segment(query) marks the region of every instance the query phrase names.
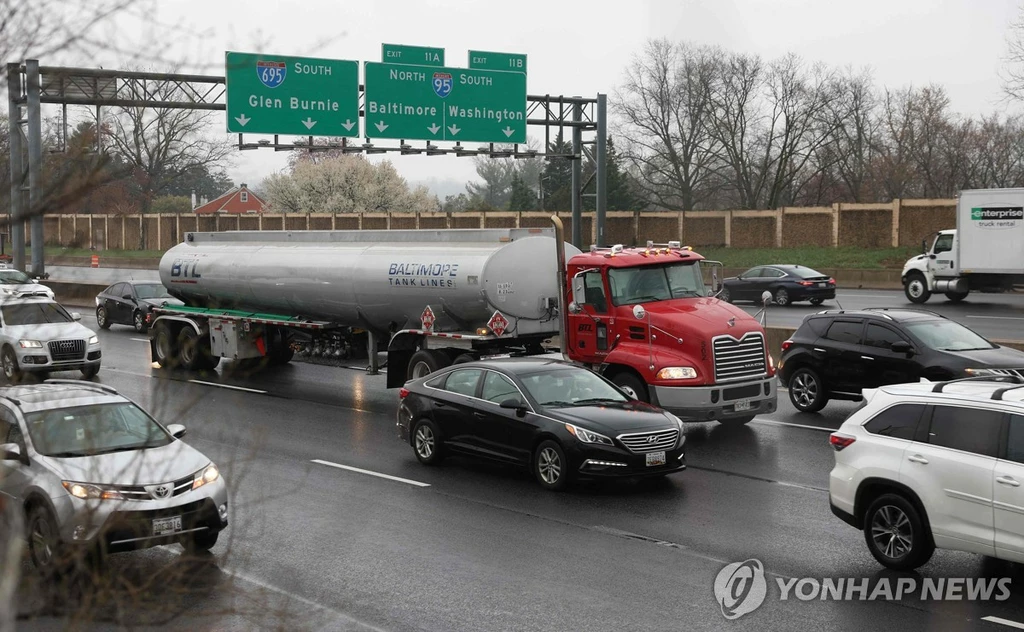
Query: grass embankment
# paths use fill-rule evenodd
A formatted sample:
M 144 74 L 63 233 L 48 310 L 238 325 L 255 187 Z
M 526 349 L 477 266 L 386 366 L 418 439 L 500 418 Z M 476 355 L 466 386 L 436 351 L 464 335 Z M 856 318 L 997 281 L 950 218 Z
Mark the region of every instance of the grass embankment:
M 778 249 L 770 248 L 747 249 L 723 248 L 695 248 L 695 250 L 708 259 L 720 261 L 728 268 L 743 268 L 769 264 L 797 264 L 820 270 L 827 269 L 883 269 L 890 268 L 901 269 L 908 258 L 920 253 L 920 248 L 906 247 L 882 249 L 865 249 L 853 247 L 831 248 L 827 247 L 782 248 Z
M 139 258 L 160 258 L 164 251 L 158 250 L 93 250 L 86 248 L 74 248 L 48 247 L 44 248 L 46 256 L 67 256 L 88 257 L 94 254 L 98 255 L 102 258 L 134 259 Z

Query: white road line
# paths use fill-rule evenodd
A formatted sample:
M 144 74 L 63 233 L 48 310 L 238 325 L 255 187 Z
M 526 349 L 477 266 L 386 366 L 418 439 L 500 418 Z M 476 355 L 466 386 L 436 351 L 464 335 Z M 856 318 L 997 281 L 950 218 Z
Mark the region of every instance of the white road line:
M 967 315 L 967 318 L 982 319 L 993 319 L 1016 320 L 1024 320 L 1024 317 L 993 316 L 973 315 Z
M 831 433 L 837 431 L 835 429 L 817 426 L 790 423 L 788 422 L 781 422 L 772 420 L 760 419 L 754 418 L 753 423 L 799 428 L 822 431 Z
M 220 383 L 191 379 L 187 382 L 198 384 L 228 389 L 261 394 L 265 394 L 269 391 L 244 387 L 243 387 Z
M 142 338 L 133 337 L 128 339 L 132 341 L 144 342 L 148 343 L 151 341 L 147 338 Z
M 993 616 L 984 616 L 982 620 L 1018 629 L 1024 630 L 1024 623 L 1020 623 L 1014 621 Z
M 311 462 L 331 467 L 355 472 L 404 483 L 420 487 L 429 487 L 429 484 L 393 476 L 368 470 L 317 459 L 315 459 Z

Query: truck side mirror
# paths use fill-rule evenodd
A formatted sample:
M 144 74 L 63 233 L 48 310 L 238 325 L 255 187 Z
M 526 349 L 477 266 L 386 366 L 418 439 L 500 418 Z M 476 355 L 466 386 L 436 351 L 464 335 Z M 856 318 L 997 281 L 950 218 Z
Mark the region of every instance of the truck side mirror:
M 922 240 L 921 245 L 923 255 L 924 254 L 928 253 L 928 249 L 927 240 Z
M 638 320 L 644 320 L 646 317 L 646 311 L 643 306 L 638 304 L 633 306 L 632 312 L 633 316 Z
M 568 306 L 568 311 L 572 314 L 578 314 L 583 312 L 583 310 L 579 303 L 572 301 Z
M 576 276 L 572 278 L 572 301 L 578 305 L 586 304 L 585 280 L 583 276 Z

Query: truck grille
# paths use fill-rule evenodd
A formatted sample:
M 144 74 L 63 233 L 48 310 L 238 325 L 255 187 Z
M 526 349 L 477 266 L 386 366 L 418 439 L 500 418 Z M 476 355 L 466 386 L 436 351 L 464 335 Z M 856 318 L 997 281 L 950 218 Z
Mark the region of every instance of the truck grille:
M 679 429 L 666 429 L 668 430 L 640 433 L 619 435 L 617 438 L 631 451 L 637 453 L 641 453 L 671 449 L 676 443 L 679 433 Z
M 60 340 L 48 342 L 48 346 L 52 361 L 58 361 L 79 360 L 83 358 L 85 354 L 85 340 Z
M 713 340 L 716 382 L 726 381 L 763 376 L 766 372 L 766 360 L 763 334 L 754 332 L 746 334 L 741 340 L 737 340 L 731 336 L 717 336 Z

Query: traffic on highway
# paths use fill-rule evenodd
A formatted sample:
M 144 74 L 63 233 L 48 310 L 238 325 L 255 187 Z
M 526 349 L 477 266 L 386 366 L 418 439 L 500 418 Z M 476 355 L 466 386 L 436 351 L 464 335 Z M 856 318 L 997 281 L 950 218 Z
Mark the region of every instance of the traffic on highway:
M 1014 337 L 1024 306 L 1016 293 L 984 294 L 921 311 L 900 292 L 835 290 L 819 305 L 776 304 L 771 290 L 753 307 L 723 301 L 720 267 L 676 242 L 579 250 L 567 244 L 557 220 L 550 229 L 189 234 L 160 261 L 160 284 L 115 279 L 83 316 L 37 290 L 0 298 L 7 386 L 0 390 L 0 498 L 26 525 L 18 608 L 26 619 L 45 613 L 51 600 L 96 603 L 90 616 L 102 622 L 130 605 L 142 620 L 240 626 L 255 610 L 294 629 L 675 629 L 666 622 L 723 630 L 741 618 L 761 627 L 892 628 L 1024 626 L 1024 595 L 1016 562 L 1024 560 L 1024 353 L 990 341 Z M 140 601 L 115 578 L 159 577 L 168 595 L 158 603 Z M 769 349 L 765 325 L 795 329 L 779 349 Z

